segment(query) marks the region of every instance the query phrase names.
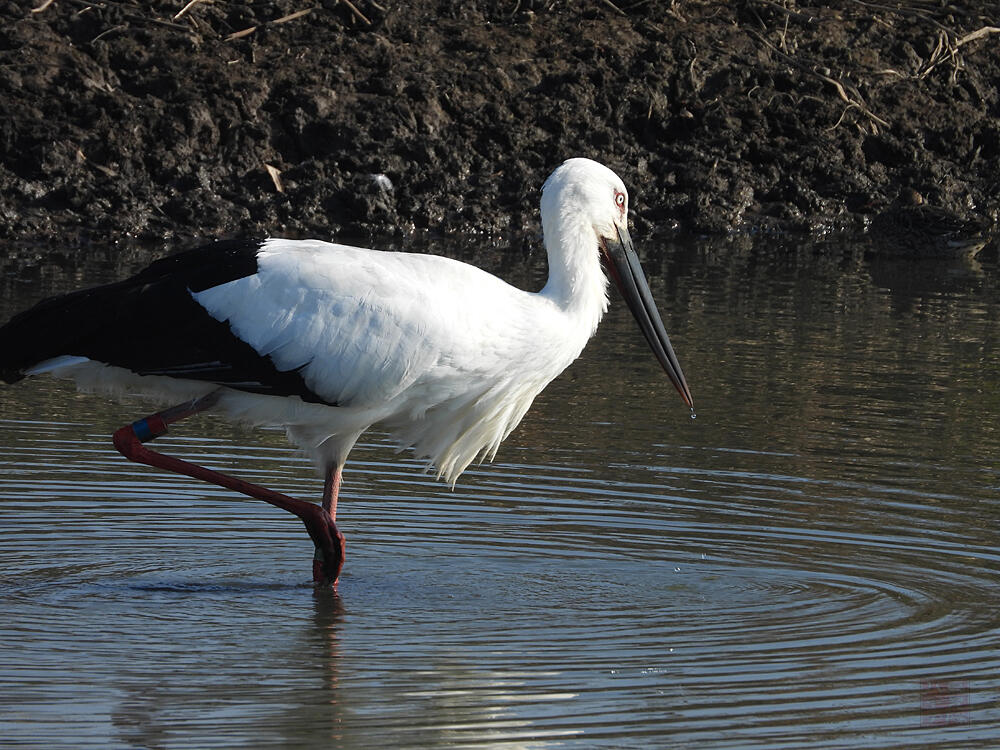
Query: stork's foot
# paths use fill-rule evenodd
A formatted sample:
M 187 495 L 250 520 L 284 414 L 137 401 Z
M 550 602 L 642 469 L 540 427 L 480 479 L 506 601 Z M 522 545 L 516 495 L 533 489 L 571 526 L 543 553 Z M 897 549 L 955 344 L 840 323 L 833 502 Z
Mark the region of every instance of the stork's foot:
M 313 580 L 315 585 L 336 587 L 346 554 L 346 539 L 330 515 L 321 506 L 315 506 L 319 512 L 315 515 L 311 514 L 308 519 L 303 518 L 308 532 L 314 543 L 315 547 L 313 562 Z

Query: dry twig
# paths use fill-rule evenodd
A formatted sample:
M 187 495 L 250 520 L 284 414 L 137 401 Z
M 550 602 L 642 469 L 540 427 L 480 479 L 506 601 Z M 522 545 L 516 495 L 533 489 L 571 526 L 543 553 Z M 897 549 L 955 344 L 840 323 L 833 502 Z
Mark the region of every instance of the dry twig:
M 211 0 L 190 0 L 173 18 L 175 21 L 179 19 L 187 13 L 191 9 L 196 5 L 200 3 L 209 1 Z
M 956 48 L 960 47 L 967 43 L 990 34 L 1000 33 L 1000 27 L 984 26 L 976 31 L 969 33 L 958 40 L 955 44 Z
M 225 41 L 229 41 L 245 37 L 253 33 L 257 30 L 258 26 L 252 26 L 236 32 L 234 32 L 225 37 Z
M 280 180 L 281 171 L 272 165 L 267 163 L 263 164 L 271 178 L 277 192 L 282 193 L 284 192 L 284 188 L 281 179 Z
M 950 31 L 939 32 L 936 46 L 930 57 L 929 61 L 924 65 L 917 76 L 924 79 L 940 64 L 946 62 L 952 62 L 953 66 L 951 77 L 953 84 L 957 72 L 964 64 L 962 59 L 959 55 L 959 49 L 965 44 L 993 33 L 1000 33 L 1000 28 L 989 26 L 985 26 L 960 38 Z
M 312 12 L 313 8 L 309 8 L 294 12 L 270 22 L 272 24 L 278 24 L 287 22 L 299 18 Z
M 309 8 L 300 10 L 279 18 L 232 33 L 225 37 L 225 41 L 229 41 L 248 36 L 264 26 L 280 24 L 291 21 L 306 15 L 312 12 L 313 8 Z
M 624 11 L 616 5 L 610 0 L 601 0 L 599 1 L 615 12 L 621 15 L 627 15 Z
M 846 88 L 840 81 L 825 74 L 815 67 L 811 67 L 791 56 L 783 52 L 761 35 L 748 29 L 748 33 L 755 37 L 769 48 L 782 59 L 803 71 L 833 86 L 841 99 L 849 105 L 848 109 L 855 107 L 873 122 L 888 128 L 891 124 L 878 116 L 868 109 L 858 93 L 855 99 L 848 95 Z M 843 120 L 843 114 L 838 122 Z
M 791 18 L 805 25 L 812 26 L 818 25 L 816 17 L 807 13 L 795 11 L 778 4 L 772 0 L 754 0 L 759 3 L 768 6 L 774 10 L 784 14 L 787 19 Z
M 349 0 L 341 0 L 357 18 L 370 27 L 372 25 L 370 20 Z
M 168 21 L 148 16 L 139 15 L 134 13 L 129 9 L 135 7 L 119 2 L 114 2 L 114 0 L 95 0 L 95 2 L 89 2 L 86 0 L 67 0 L 86 9 L 93 9 L 100 10 L 105 9 L 111 6 L 120 8 L 124 17 L 132 21 L 137 21 L 143 23 L 151 23 L 187 32 L 189 31 L 188 27 Z

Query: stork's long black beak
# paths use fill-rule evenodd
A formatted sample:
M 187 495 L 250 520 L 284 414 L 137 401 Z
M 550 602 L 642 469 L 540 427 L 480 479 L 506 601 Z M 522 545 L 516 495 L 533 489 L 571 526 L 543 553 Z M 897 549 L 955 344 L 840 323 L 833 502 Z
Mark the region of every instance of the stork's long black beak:
M 679 362 L 674 352 L 654 301 L 627 228 L 615 225 L 617 237 L 602 237 L 601 245 L 602 259 L 607 273 L 615 281 L 653 352 L 684 401 L 688 406 L 693 408 L 693 399 Z

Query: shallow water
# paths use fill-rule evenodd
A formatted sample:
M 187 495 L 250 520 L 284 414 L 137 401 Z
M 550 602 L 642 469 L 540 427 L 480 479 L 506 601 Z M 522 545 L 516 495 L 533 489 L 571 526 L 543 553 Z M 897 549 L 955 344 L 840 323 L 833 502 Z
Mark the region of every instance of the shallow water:
M 873 262 L 861 240 L 750 249 L 739 239 L 666 246 L 646 262 L 652 284 L 697 403 L 694 421 L 662 375 L 619 299 L 585 356 L 547 390 L 492 464 L 471 469 L 452 491 L 374 433 L 351 455 L 339 516 L 349 544 L 339 596 L 314 592 L 309 582 L 311 546 L 299 523 L 263 503 L 124 461 L 109 444 L 112 430 L 146 412 L 138 402 L 114 403 L 45 379 L 0 389 L 0 725 L 4 747 L 74 748 L 297 747 L 993 747 L 1000 732 L 1000 532 L 1000 353 L 1000 275 L 995 264 Z M 320 482 L 277 430 L 243 431 L 203 415 L 156 442 L 158 446 L 305 498 L 319 496 Z M 117 277 L 136 264 L 107 257 L 49 263 L 46 258 L 5 266 L 3 318 L 44 295 Z M 538 260 L 515 258 L 502 269 L 510 278 L 538 285 Z

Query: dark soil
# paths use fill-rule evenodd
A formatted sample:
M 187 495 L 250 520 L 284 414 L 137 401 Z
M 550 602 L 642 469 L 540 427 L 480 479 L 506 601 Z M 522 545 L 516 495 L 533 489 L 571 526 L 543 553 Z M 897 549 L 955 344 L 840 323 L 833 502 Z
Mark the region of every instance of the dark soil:
M 959 226 L 994 226 L 1000 215 L 1000 4 L 979 2 L 838 2 L 816 8 L 790 0 L 719 2 L 652 0 L 401 2 L 286 0 L 196 2 L 177 18 L 186 1 L 37 0 L 0 5 L 0 237 L 21 241 L 66 237 L 77 242 L 138 238 L 256 235 L 320 236 L 467 230 L 502 236 L 537 232 L 538 189 L 547 174 L 567 156 L 585 155 L 610 165 L 633 191 L 634 222 L 640 232 L 677 226 L 702 234 L 744 229 L 812 230 L 863 226 L 869 218 L 921 205 Z

